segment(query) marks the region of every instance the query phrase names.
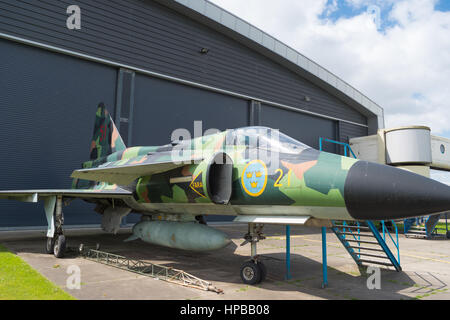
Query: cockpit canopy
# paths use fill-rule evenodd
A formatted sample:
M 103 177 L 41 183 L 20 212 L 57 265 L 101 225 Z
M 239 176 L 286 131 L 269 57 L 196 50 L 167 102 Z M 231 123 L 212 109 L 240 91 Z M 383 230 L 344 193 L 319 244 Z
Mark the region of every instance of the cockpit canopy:
M 306 149 L 312 148 L 292 138 L 278 130 L 259 126 L 254 126 L 252 127 L 245 127 L 232 130 L 228 133 L 226 144 L 229 145 L 244 145 L 250 148 L 255 148 L 269 150 L 272 152 L 276 152 L 293 154 L 297 154 Z

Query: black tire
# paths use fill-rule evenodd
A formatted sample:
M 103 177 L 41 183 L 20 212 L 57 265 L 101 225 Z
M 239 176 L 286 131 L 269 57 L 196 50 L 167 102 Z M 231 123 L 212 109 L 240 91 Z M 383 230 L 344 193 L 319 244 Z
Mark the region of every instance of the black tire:
M 259 268 L 261 272 L 261 275 L 260 282 L 263 282 L 266 278 L 267 273 L 267 269 L 265 265 L 265 264 L 260 261 L 258 261 L 257 265 Z
M 64 256 L 66 248 L 66 240 L 64 235 L 59 235 L 55 242 L 54 249 L 54 256 L 57 258 L 61 258 Z
M 195 218 L 198 222 L 199 223 L 205 225 L 207 225 L 206 221 L 203 215 L 197 215 L 199 216 L 195 216 Z
M 446 235 L 447 239 L 450 239 L 450 231 L 447 231 Z
M 247 261 L 241 266 L 240 273 L 241 278 L 243 282 L 243 283 L 253 285 L 259 283 L 261 280 L 261 270 L 258 266 L 257 264 L 252 261 Z
M 47 237 L 46 248 L 46 253 L 49 254 L 53 254 L 54 252 L 55 238 L 53 238 Z

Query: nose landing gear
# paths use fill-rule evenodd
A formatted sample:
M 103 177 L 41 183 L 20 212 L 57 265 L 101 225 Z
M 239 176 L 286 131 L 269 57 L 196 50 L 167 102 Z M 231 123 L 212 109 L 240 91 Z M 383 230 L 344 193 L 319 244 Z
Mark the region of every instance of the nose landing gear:
M 262 262 L 257 254 L 257 243 L 261 240 L 265 239 L 265 237 L 262 233 L 263 225 L 259 224 L 249 223 L 248 229 L 248 233 L 244 237 L 245 241 L 240 245 L 242 246 L 248 243 L 252 244 L 251 245 L 251 259 L 247 261 L 241 266 L 240 270 L 240 274 L 242 281 L 246 284 L 254 285 L 261 282 L 265 280 L 267 274 L 267 270 L 265 266 Z

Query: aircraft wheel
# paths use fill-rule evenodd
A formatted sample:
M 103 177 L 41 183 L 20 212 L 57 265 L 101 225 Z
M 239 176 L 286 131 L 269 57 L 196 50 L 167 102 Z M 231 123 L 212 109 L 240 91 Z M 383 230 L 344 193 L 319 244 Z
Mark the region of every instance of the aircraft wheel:
M 46 248 L 46 253 L 49 254 L 53 254 L 54 250 L 55 240 L 55 238 L 53 238 L 47 237 Z
M 266 278 L 267 273 L 267 269 L 265 265 L 260 261 L 258 261 L 257 265 L 259 268 L 261 272 L 261 277 L 260 282 L 264 281 Z
M 54 249 L 54 256 L 57 258 L 62 258 L 64 255 L 66 247 L 66 240 L 64 235 L 59 235 L 55 242 Z
M 259 283 L 261 281 L 261 277 L 262 271 L 258 265 L 252 261 L 246 261 L 242 266 L 240 270 L 240 274 L 242 281 L 246 284 L 254 285 L 255 284 Z

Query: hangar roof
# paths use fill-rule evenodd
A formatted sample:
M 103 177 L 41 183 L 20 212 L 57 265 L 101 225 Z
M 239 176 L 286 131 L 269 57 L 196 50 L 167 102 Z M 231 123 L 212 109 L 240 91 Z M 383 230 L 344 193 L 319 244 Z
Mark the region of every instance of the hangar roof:
M 331 94 L 339 98 L 363 114 L 369 117 L 369 122 L 375 115 L 378 128 L 384 128 L 384 113 L 382 108 L 363 94 L 335 75 L 310 59 L 258 28 L 216 5 L 206 0 L 157 0 L 165 5 L 169 6 L 233 38 L 265 55 L 319 86 L 327 91 Z

